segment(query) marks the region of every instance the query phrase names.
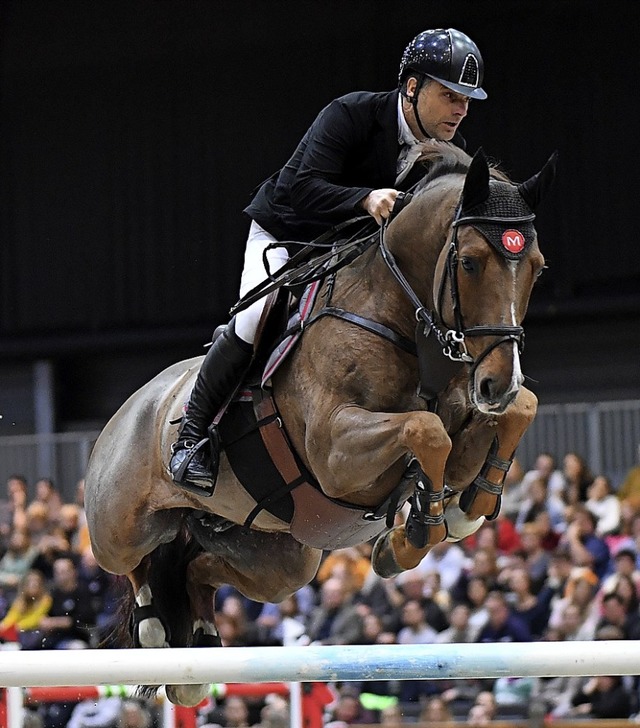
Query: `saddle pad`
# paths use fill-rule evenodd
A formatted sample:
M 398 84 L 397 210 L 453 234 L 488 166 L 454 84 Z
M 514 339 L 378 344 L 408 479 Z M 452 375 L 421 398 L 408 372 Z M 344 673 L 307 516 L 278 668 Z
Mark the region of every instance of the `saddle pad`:
M 288 322 L 287 330 L 294 330 L 291 334 L 282 340 L 271 353 L 263 371 L 261 383 L 263 388 L 270 384 L 270 379 L 293 349 L 301 336 L 304 329 L 304 324 L 313 310 L 322 281 L 318 280 L 310 284 L 305 290 L 300 298 L 298 309 L 291 317 Z

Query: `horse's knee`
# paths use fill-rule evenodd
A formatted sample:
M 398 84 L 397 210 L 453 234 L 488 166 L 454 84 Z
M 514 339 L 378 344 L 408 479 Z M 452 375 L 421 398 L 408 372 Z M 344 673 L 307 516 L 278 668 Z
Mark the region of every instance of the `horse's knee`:
M 400 437 L 407 445 L 414 447 L 425 447 L 434 452 L 440 452 L 448 454 L 452 446 L 451 440 L 440 418 L 431 413 L 425 412 L 415 412 L 408 416 L 403 426 Z

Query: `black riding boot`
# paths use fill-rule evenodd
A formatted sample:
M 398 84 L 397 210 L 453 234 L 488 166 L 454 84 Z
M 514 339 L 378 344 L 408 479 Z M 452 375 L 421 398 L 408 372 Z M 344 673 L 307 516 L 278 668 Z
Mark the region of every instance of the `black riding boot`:
M 212 344 L 204 359 L 191 394 L 176 442 L 173 446 L 169 470 L 175 483 L 200 495 L 212 496 L 217 476 L 219 453 L 214 451 L 214 446 L 209 448 L 208 428 L 223 403 L 244 373 L 252 357 L 252 346 L 237 338 L 232 322 Z

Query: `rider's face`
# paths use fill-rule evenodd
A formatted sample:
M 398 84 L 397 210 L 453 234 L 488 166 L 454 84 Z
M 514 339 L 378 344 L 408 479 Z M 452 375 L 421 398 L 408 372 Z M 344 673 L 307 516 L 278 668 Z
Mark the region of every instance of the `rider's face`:
M 420 120 L 424 128 L 432 138 L 444 141 L 450 141 L 456 133 L 459 125 L 467 114 L 470 100 L 468 97 L 451 90 L 434 80 L 426 82 L 418 96 L 417 108 Z M 420 140 L 423 136 L 417 124 L 414 113 L 409 104 L 405 101 L 403 105 L 406 119 L 414 135 Z M 417 80 L 411 77 L 407 82 L 407 92 L 411 97 L 415 94 L 417 87 Z

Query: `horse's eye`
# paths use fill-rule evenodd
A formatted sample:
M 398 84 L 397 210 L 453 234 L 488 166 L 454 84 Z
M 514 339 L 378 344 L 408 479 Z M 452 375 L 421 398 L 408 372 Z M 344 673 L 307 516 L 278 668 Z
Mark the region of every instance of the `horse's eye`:
M 541 277 L 544 272 L 544 271 L 548 269 L 548 266 L 545 265 L 537 272 L 536 277 L 538 279 Z
M 473 272 L 476 268 L 475 264 L 474 259 L 469 257 L 463 256 L 460 260 L 461 265 L 464 270 L 469 272 Z

